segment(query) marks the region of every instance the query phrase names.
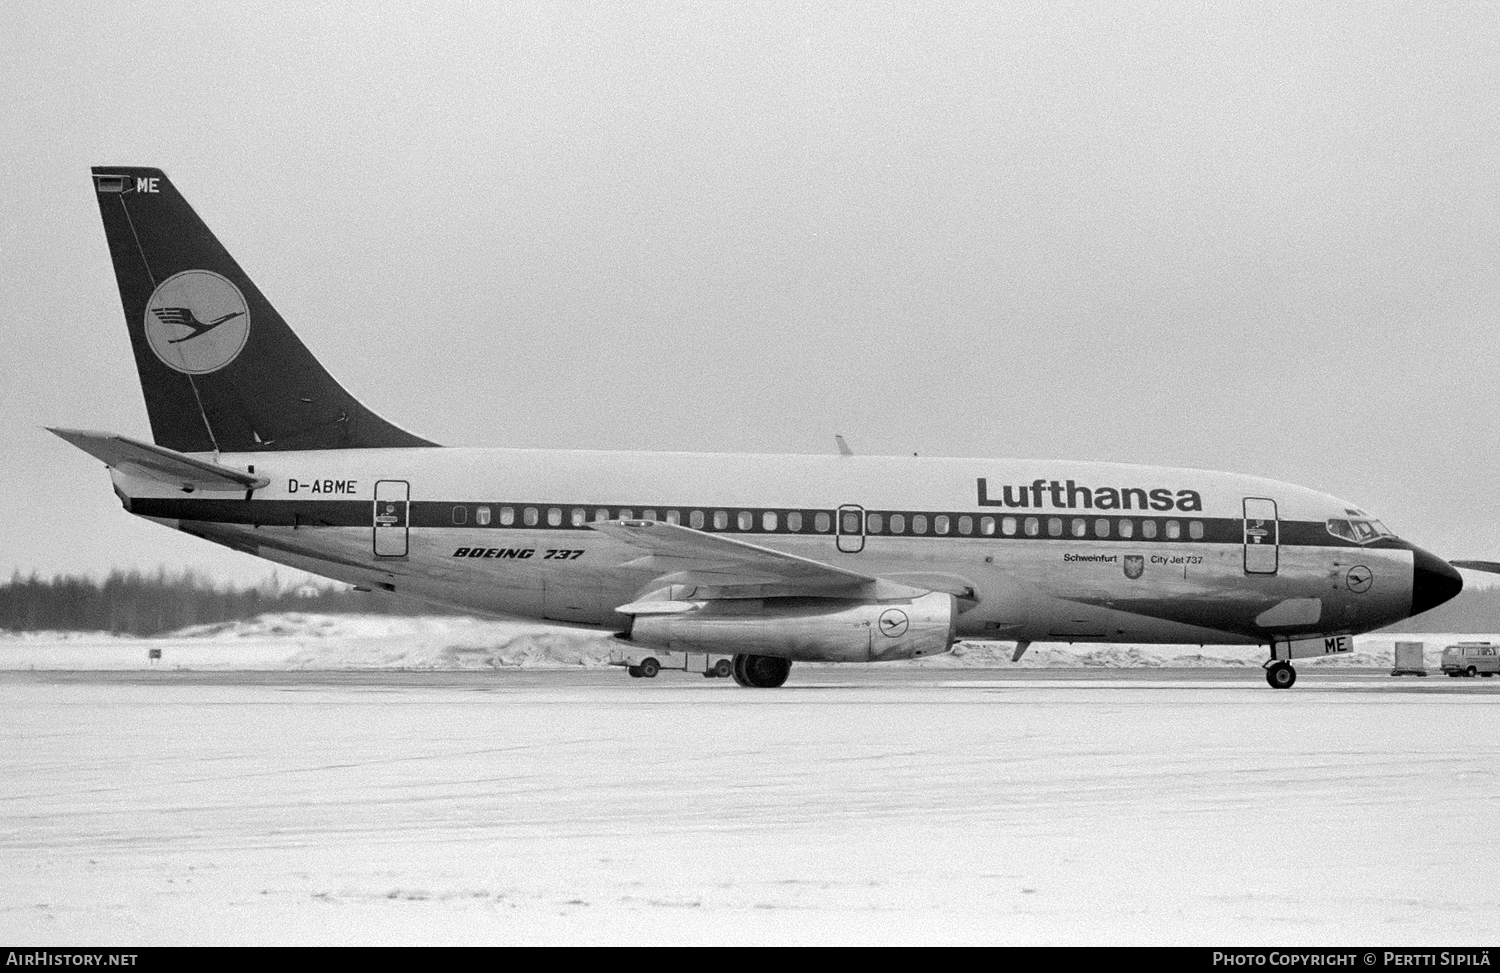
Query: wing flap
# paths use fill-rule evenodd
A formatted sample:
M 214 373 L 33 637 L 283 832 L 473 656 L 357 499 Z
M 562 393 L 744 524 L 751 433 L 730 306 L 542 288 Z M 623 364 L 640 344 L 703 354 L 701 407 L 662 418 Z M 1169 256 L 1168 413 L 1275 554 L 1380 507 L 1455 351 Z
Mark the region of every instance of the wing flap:
M 816 589 L 861 587 L 878 583 L 877 577 L 728 537 L 710 534 L 690 528 L 658 521 L 618 521 L 592 522 L 591 528 L 648 552 L 644 556 L 621 566 L 689 577 L 703 584 L 787 584 Z
M 267 485 L 270 480 L 244 471 L 197 459 L 173 450 L 114 434 L 83 430 L 49 428 L 49 431 L 111 467 L 122 472 L 138 475 L 187 490 L 237 490 L 257 489 Z

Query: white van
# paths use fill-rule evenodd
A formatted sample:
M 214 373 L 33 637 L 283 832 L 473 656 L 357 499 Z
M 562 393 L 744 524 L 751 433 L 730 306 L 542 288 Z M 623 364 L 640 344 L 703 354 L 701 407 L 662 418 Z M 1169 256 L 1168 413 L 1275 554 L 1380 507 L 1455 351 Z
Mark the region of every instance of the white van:
M 1500 647 L 1488 642 L 1463 642 L 1445 647 L 1441 661 L 1441 669 L 1451 677 L 1480 675 L 1489 677 L 1500 671 Z

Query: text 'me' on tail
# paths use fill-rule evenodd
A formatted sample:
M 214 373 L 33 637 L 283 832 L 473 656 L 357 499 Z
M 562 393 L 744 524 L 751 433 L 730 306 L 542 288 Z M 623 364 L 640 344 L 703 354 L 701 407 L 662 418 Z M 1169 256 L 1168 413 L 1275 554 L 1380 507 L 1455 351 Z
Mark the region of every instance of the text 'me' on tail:
M 155 168 L 100 166 L 91 170 L 155 443 L 182 452 L 417 447 L 437 445 L 394 426 L 358 402 L 320 364 L 161 171 Z

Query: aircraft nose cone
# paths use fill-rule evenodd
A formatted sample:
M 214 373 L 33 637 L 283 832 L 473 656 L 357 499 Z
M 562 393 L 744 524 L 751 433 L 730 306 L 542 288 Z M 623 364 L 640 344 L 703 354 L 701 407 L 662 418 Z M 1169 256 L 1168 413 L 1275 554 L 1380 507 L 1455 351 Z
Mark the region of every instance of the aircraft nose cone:
M 1412 595 L 1412 614 L 1416 615 L 1441 605 L 1456 596 L 1463 589 L 1463 580 L 1458 571 L 1444 560 L 1417 547 L 1414 552 Z

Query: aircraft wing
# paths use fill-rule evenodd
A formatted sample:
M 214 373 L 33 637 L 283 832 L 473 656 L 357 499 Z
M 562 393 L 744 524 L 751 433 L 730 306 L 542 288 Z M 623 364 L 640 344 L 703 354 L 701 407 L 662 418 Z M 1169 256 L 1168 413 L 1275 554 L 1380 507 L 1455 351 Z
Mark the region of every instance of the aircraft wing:
M 244 471 L 194 458 L 173 450 L 114 434 L 82 430 L 49 428 L 50 431 L 111 467 L 124 472 L 149 478 L 186 490 L 248 490 L 266 486 L 270 480 Z
M 877 577 L 764 547 L 741 540 L 664 522 L 639 520 L 616 520 L 591 523 L 593 529 L 643 550 L 646 556 L 624 563 L 622 567 L 656 569 L 663 574 L 682 575 L 692 583 L 715 585 L 750 584 L 783 584 L 813 589 L 856 588 L 880 582 Z

